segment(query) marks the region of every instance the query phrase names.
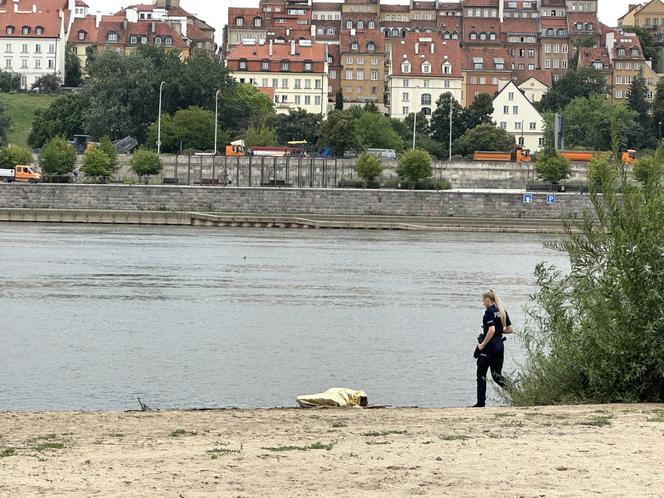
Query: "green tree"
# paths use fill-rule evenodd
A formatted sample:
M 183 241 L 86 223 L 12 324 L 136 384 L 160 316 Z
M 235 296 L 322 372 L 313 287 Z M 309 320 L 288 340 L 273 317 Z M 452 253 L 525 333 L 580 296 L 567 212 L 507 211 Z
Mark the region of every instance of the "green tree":
M 425 151 L 417 149 L 412 149 L 402 153 L 397 170 L 399 177 L 414 183 L 422 179 L 431 177 L 433 172 L 432 167 L 432 160 L 430 155 Z
M 560 154 L 556 152 L 545 151 L 538 155 L 535 164 L 535 168 L 538 174 L 545 182 L 557 184 L 560 181 L 569 177 L 571 170 L 570 162 Z
M 416 148 L 427 151 L 432 157 L 447 160 L 449 155 L 449 143 L 445 144 L 438 142 L 427 135 L 419 132 L 416 136 Z
M 440 143 L 449 143 L 450 123 L 449 117 L 450 113 L 450 104 L 452 107 L 452 128 L 453 140 L 463 135 L 466 131 L 464 123 L 461 118 L 463 113 L 462 107 L 454 98 L 450 92 L 441 95 L 436 103 L 436 108 L 432 114 L 430 124 L 431 136 Z
M 19 91 L 21 84 L 21 77 L 16 74 L 8 72 L 0 71 L 0 92 L 6 92 L 6 93 Z
M 368 182 L 366 183 L 373 182 L 380 175 L 383 169 L 381 161 L 376 157 L 369 154 L 362 154 L 358 159 L 355 165 L 355 169 L 359 177 Z
M 640 149 L 648 147 L 653 147 L 657 144 L 653 131 L 651 112 L 651 106 L 647 100 L 648 90 L 645 79 L 641 73 L 633 79 L 627 94 L 627 107 L 636 113 L 637 118 L 634 126 L 630 131 L 628 141 L 630 146 Z
M 490 124 L 493 122 L 492 117 L 494 110 L 493 101 L 493 97 L 487 93 L 480 93 L 474 97 L 473 101 L 470 106 L 463 110 L 462 117 L 463 125 L 466 131 L 474 128 L 482 124 Z
M 68 44 L 65 54 L 65 73 L 64 86 L 69 87 L 80 87 L 82 82 L 82 72 L 80 60 L 77 54 L 73 50 L 72 46 Z
M 317 146 L 321 136 L 322 114 L 317 114 L 309 113 L 301 109 L 293 110 L 291 109 L 288 114 L 279 114 L 276 118 L 276 127 L 278 143 L 285 146 L 289 141 L 299 141 L 306 140 L 308 150 Z
M 53 74 L 48 74 L 42 76 L 35 81 L 32 86 L 32 90 L 37 89 L 43 93 L 54 93 L 60 90 L 62 83 L 61 79 L 57 76 Z
M 9 130 L 11 126 L 11 118 L 7 115 L 6 110 L 4 104 L 0 100 L 0 146 L 7 144 L 7 137 Z
M 582 97 L 575 99 L 565 107 L 562 113 L 565 120 L 565 134 L 566 148 L 586 148 L 591 150 L 606 151 L 612 149 L 611 123 L 615 123 L 617 130 L 616 136 L 621 147 L 628 146 L 630 131 L 635 126 L 636 114 L 623 104 L 609 102 L 604 96 L 596 95 L 589 98 Z
M 659 134 L 659 123 L 661 122 L 664 127 L 664 78 L 661 78 L 657 83 L 656 90 L 652 107 L 653 109 L 653 123 L 656 128 L 658 138 L 662 138 Z M 662 129 L 662 133 L 664 134 L 664 129 Z
M 87 98 L 77 93 L 69 93 L 64 95 L 56 97 L 51 103 L 47 109 L 36 111 L 33 118 L 31 132 L 28 138 L 28 144 L 34 148 L 39 148 L 52 139 L 58 136 L 63 136 L 70 139 L 75 135 L 79 134 L 83 134 L 83 127 L 84 117 L 88 104 Z
M 321 129 L 322 134 L 321 143 L 328 146 L 332 149 L 335 156 L 342 157 L 347 151 L 358 151 L 362 150 L 362 145 L 357 122 L 348 111 L 340 111 L 336 110 L 327 114 L 327 118 L 323 123 Z
M 249 149 L 259 146 L 266 147 L 272 147 L 277 145 L 277 134 L 276 129 L 265 126 L 256 127 L 251 125 L 246 131 L 244 140 L 246 148 Z
M 150 176 L 159 174 L 162 169 L 162 165 L 160 157 L 158 156 L 156 152 L 145 149 L 138 149 L 132 156 L 130 160 L 130 168 L 138 177 L 144 179 L 147 185 Z
M 200 107 L 194 107 L 186 109 L 179 110 L 172 116 L 166 115 L 161 118 L 161 151 L 168 153 L 177 153 L 181 150 L 212 150 L 214 146 L 214 113 Z M 149 126 L 146 137 L 146 144 L 151 147 L 156 147 L 158 131 L 158 121 Z M 226 137 L 222 130 L 221 137 L 223 142 Z
M 111 162 L 111 168 L 112 172 L 116 172 L 118 165 L 118 151 L 114 144 L 108 136 L 105 136 L 100 139 L 99 148 L 110 158 Z
M 45 175 L 50 176 L 63 176 L 72 173 L 74 169 L 76 160 L 76 153 L 73 146 L 65 139 L 61 137 L 57 137 L 52 139 L 43 146 L 41 150 L 39 160 L 40 166 Z
M 543 97 L 538 106 L 540 111 L 551 112 L 557 112 L 563 109 L 576 98 L 589 98 L 595 96 L 606 96 L 610 90 L 605 75 L 601 70 L 589 66 L 573 70 L 568 71 L 563 77 L 556 81 Z
M 113 173 L 112 160 L 99 146 L 93 146 L 86 151 L 83 157 L 83 165 L 82 170 L 85 174 L 85 175 L 103 183 L 106 183 Z
M 539 264 L 536 270 L 537 288 L 529 312 L 530 318 L 522 334 L 527 353 L 526 362 L 511 383 L 508 392 L 512 403 L 517 405 L 577 403 L 658 402 L 664 400 L 664 360 L 660 345 L 664 324 L 661 304 L 664 293 L 664 260 L 661 253 L 664 230 L 663 150 L 661 146 L 655 157 L 641 162 L 637 182 L 627 178 L 619 161 L 595 160 L 597 186 L 590 182 L 592 208 L 580 222 L 565 222 L 565 237 L 554 246 L 568 255 L 570 263 L 569 274 L 556 267 Z
M 0 148 L 0 168 L 13 168 L 18 165 L 31 165 L 33 161 L 33 155 L 31 150 L 22 146 L 10 145 L 6 147 Z
M 453 150 L 455 154 L 467 156 L 472 154 L 476 151 L 500 151 L 509 152 L 515 149 L 516 145 L 514 137 L 505 130 L 497 127 L 492 124 L 483 124 L 469 130 L 462 136 L 453 142 Z
M 393 149 L 397 151 L 403 150 L 404 146 L 404 142 L 397 132 L 392 128 L 390 119 L 381 114 L 370 112 L 364 112 L 357 121 L 358 128 L 360 132 L 362 142 L 365 148 L 374 148 Z
M 422 112 L 417 112 L 417 120 L 414 124 L 415 116 L 415 113 L 411 113 L 402 120 L 398 122 L 403 126 L 395 126 L 394 119 L 392 126 L 400 135 L 406 144 L 412 143 L 412 134 L 414 125 L 416 129 L 416 134 L 430 134 L 430 129 L 428 117 Z
M 220 98 L 219 105 L 220 124 L 226 129 L 230 131 L 233 136 L 239 136 L 251 126 L 267 126 L 271 125 L 276 113 L 271 99 L 266 95 L 262 93 L 251 84 L 236 84 L 231 90 L 227 91 L 224 99 Z
M 344 99 L 343 94 L 341 89 L 340 89 L 336 92 L 335 101 L 335 110 L 343 110 L 344 106 Z

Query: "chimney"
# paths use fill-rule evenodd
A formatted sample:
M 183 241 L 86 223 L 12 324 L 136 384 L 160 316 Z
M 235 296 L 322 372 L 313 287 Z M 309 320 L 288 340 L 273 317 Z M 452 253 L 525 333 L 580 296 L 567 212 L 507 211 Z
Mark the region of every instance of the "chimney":
M 269 41 L 269 51 L 268 51 L 270 58 L 273 54 L 273 42 L 271 38 Z
M 96 12 L 95 17 L 95 25 L 97 29 L 98 29 L 102 20 L 102 13 L 100 12 Z
M 415 45 L 415 53 L 416 55 L 419 54 L 419 42 L 416 42 Z
M 295 40 L 291 40 L 290 45 L 290 55 L 293 56 L 297 55 L 296 48 L 296 44 Z
M 156 24 L 154 21 L 150 23 L 150 33 L 155 33 L 156 31 Z
M 431 54 L 434 54 L 435 52 L 435 44 L 433 43 L 431 43 Z

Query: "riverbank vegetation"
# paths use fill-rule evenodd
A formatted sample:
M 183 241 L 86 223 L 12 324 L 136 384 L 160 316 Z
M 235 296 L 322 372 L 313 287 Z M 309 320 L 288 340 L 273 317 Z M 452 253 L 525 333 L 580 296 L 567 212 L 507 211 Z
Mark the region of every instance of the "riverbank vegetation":
M 594 211 L 577 222 L 566 222 L 564 239 L 553 246 L 569 255 L 572 271 L 566 275 L 557 267 L 541 265 L 536 268 L 537 288 L 529 313 L 531 321 L 522 334 L 527 351 L 527 360 L 508 388 L 510 402 L 516 405 L 544 404 L 632 402 L 661 402 L 664 397 L 664 357 L 661 344 L 664 329 L 664 145 L 660 145 L 654 156 L 643 158 L 634 169 L 634 179 L 630 178 L 621 164 L 603 158 L 594 160 L 590 168 L 590 195 Z M 618 149 L 614 131 L 614 149 Z

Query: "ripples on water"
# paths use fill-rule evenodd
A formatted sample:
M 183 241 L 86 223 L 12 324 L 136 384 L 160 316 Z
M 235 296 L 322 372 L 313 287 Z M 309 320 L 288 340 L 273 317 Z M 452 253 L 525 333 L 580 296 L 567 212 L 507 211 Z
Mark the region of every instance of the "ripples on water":
M 5 319 L 0 330 L 3 352 L 0 358 L 0 409 L 70 409 L 103 410 L 136 408 L 136 394 L 154 407 L 242 406 L 290 406 L 297 394 L 316 392 L 335 386 L 361 387 L 369 393 L 371 403 L 399 405 L 446 406 L 473 404 L 474 366 L 471 355 L 483 312 L 479 296 L 486 287 L 501 290 L 516 326 L 523 324 L 523 307 L 533 290 L 532 270 L 543 259 L 566 267 L 564 256 L 542 246 L 548 237 L 511 234 L 490 234 L 280 230 L 6 224 L 0 226 L 0 244 L 5 263 L 0 298 Z M 514 340 L 509 339 L 506 370 L 513 369 L 522 352 Z

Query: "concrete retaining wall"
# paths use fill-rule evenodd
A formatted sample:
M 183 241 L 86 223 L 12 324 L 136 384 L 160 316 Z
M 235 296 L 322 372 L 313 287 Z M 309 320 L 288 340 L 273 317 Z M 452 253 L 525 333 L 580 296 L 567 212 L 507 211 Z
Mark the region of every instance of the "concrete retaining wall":
M 563 215 L 578 217 L 591 206 L 587 195 L 569 193 L 557 194 L 555 204 L 548 204 L 544 193 L 534 194 L 533 203 L 524 203 L 522 193 L 512 192 L 362 190 L 356 189 L 239 188 L 235 187 L 220 187 L 54 184 L 24 185 L 0 184 L 0 208 L 141 211 L 203 212 L 216 213 L 293 214 L 453 217 L 478 218 L 556 219 Z

